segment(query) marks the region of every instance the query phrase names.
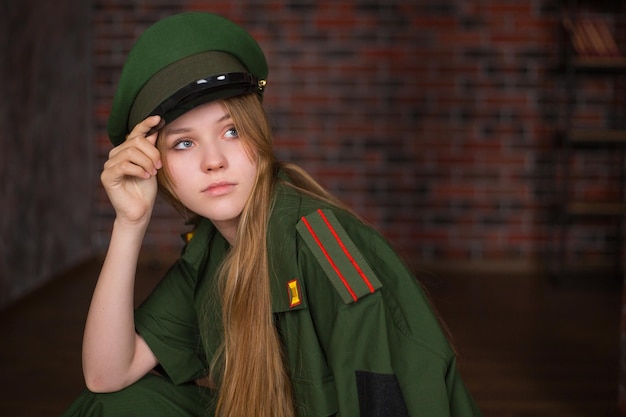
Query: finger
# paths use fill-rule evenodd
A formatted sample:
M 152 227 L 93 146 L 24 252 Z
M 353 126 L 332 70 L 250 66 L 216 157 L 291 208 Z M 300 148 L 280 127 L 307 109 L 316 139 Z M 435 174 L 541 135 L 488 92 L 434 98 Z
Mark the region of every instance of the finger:
M 114 187 L 132 178 L 140 179 L 141 180 L 150 179 L 152 176 L 141 167 L 128 161 L 123 161 L 119 163 L 111 165 L 101 172 L 101 181 L 105 187 Z
M 156 143 L 158 136 L 157 132 L 165 125 L 165 120 L 157 115 L 148 117 L 135 126 L 135 127 L 127 137 L 127 141 L 134 138 L 138 143 L 140 138 L 145 139 L 149 143 L 151 147 L 155 148 L 156 152 L 150 151 L 143 149 L 147 154 L 154 158 L 155 166 L 159 170 L 162 166 L 160 154 L 156 148 Z
M 146 147 L 144 144 L 142 149 L 138 146 L 128 146 L 120 150 L 108 160 L 105 163 L 105 169 L 128 162 L 141 168 L 150 175 L 156 175 L 157 171 L 154 159 L 159 158 L 158 151 L 152 146 Z M 150 152 L 153 155 L 149 155 Z
M 149 157 L 153 162 L 154 167 L 160 170 L 161 166 L 161 155 L 159 149 L 151 142 L 149 138 L 141 137 L 139 136 L 129 140 L 128 147 L 137 149 Z
M 119 155 L 127 155 L 121 157 L 130 157 L 135 154 L 135 151 L 128 151 L 134 149 L 142 153 L 152 161 L 152 166 L 157 170 L 162 167 L 160 151 L 148 139 L 140 135 L 127 138 L 125 142 L 114 148 L 109 153 L 109 159 L 113 159 L 119 157 Z
M 148 131 L 145 135 L 146 139 L 147 138 L 151 136 L 155 134 L 154 138 L 156 142 L 157 135 L 155 135 L 158 131 L 163 128 L 165 124 L 165 120 L 161 118 L 159 118 L 159 122 Z
M 157 115 L 153 115 L 155 116 L 150 116 L 146 118 L 137 124 L 129 134 L 126 138 L 131 138 L 136 136 L 140 136 L 147 137 L 149 133 L 151 134 L 155 132 L 150 132 L 154 129 L 161 123 L 161 117 Z

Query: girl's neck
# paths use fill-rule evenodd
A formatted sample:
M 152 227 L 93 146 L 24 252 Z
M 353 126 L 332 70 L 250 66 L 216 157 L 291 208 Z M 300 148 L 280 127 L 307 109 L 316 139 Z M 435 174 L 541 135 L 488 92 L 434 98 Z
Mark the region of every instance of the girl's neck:
M 224 221 L 223 222 L 212 220 L 211 221 L 214 225 L 220 234 L 229 242 L 231 246 L 234 246 L 236 239 L 238 222 L 238 218 L 236 221 L 232 220 Z

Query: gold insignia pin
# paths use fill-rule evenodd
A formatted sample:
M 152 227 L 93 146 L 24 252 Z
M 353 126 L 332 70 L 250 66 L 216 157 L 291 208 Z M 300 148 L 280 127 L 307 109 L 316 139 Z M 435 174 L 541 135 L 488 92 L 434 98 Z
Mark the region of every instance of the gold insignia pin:
M 288 292 L 290 299 L 290 308 L 292 308 L 298 305 L 302 302 L 300 295 L 299 286 L 297 279 L 293 279 L 287 283 L 288 285 Z

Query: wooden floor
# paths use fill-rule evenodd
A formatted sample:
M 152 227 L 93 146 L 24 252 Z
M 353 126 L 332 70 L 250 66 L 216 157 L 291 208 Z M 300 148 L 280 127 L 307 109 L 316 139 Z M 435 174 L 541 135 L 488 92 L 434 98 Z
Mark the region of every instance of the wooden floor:
M 421 276 L 443 318 L 453 334 L 463 378 L 486 417 L 592 417 L 617 416 L 617 399 L 621 289 L 594 285 L 555 287 L 543 278 L 521 274 L 440 272 Z M 83 387 L 80 360 L 81 335 L 86 312 L 101 260 L 94 259 L 69 271 L 49 285 L 0 313 L 0 365 L 2 372 L 0 391 L 0 417 L 50 417 L 59 415 Z M 154 257 L 145 258 L 140 265 L 137 299 L 143 298 L 172 258 L 165 255 L 165 262 L 157 262 Z

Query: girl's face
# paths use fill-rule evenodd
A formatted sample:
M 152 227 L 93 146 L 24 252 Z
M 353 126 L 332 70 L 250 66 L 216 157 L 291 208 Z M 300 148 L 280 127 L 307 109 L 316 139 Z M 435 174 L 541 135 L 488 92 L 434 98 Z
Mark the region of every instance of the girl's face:
M 230 116 L 219 101 L 214 101 L 190 110 L 166 126 L 159 138 L 160 147 L 174 193 L 185 207 L 197 214 L 211 220 L 226 239 L 233 244 L 240 215 L 255 183 L 257 164 L 246 150 Z

